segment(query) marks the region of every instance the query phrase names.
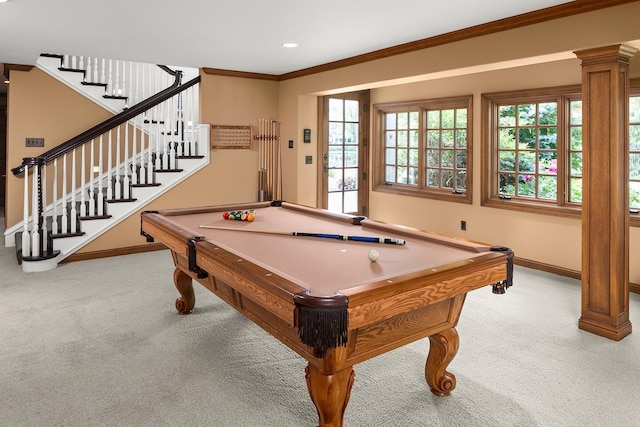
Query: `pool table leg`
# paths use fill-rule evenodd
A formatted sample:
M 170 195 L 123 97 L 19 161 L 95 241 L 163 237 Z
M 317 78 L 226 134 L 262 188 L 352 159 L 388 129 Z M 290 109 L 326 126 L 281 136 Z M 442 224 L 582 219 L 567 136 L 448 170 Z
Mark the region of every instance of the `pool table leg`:
M 174 269 L 174 283 L 181 296 L 175 300 L 175 307 L 180 314 L 189 314 L 195 305 L 195 296 L 191 277 L 178 268 Z
M 455 387 L 456 383 L 455 375 L 445 370 L 458 352 L 459 344 L 459 337 L 455 328 L 450 328 L 429 337 L 430 341 L 430 349 L 425 368 L 425 376 L 432 393 L 439 396 L 448 396 Z
M 354 381 L 355 373 L 351 366 L 345 369 L 330 375 L 322 373 L 318 368 L 310 364 L 305 369 L 305 376 L 309 393 L 313 402 L 316 407 L 319 418 L 319 423 L 318 427 L 343 427 L 344 412 L 348 403 L 352 386 Z

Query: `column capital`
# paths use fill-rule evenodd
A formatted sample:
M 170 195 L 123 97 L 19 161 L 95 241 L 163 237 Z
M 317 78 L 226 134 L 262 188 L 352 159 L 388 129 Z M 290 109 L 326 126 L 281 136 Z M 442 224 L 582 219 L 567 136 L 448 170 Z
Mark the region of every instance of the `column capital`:
M 620 44 L 613 45 L 593 48 L 575 51 L 573 52 L 578 58 L 582 60 L 583 64 L 591 63 L 614 62 L 619 61 L 629 63 L 630 58 L 639 50 L 631 46 Z

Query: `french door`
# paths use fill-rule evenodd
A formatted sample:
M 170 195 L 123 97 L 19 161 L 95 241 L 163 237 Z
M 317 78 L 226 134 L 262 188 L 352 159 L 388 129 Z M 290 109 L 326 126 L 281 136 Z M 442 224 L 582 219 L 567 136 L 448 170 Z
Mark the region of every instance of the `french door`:
M 319 153 L 320 163 L 319 180 L 321 188 L 319 192 L 319 205 L 323 208 L 333 212 L 363 215 L 367 215 L 368 209 L 368 126 L 369 91 L 356 92 L 319 97 Z

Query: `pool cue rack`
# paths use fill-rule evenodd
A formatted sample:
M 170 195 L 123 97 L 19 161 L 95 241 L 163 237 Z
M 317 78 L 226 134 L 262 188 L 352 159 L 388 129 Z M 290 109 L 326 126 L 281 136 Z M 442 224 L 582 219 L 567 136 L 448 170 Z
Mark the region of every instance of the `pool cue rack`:
M 258 134 L 254 137 L 258 146 L 258 201 L 275 200 L 282 200 L 282 194 L 281 150 L 280 143 L 280 123 L 276 121 L 268 119 L 259 119 L 258 128 Z
M 253 140 L 253 131 L 252 126 L 239 126 L 217 125 L 211 125 L 211 149 L 239 148 L 242 149 L 251 149 Z

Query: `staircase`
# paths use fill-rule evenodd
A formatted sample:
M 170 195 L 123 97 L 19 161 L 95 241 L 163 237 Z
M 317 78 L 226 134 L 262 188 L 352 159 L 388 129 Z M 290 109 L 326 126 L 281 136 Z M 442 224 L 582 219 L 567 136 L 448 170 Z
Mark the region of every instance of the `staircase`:
M 57 264 L 202 168 L 209 163 L 209 126 L 198 123 L 199 77 L 195 71 L 195 77 L 184 83 L 182 77 L 190 71 L 174 70 L 170 67 L 95 58 L 73 57 L 44 54 L 37 63 L 38 67 L 114 113 L 112 117 L 36 157 L 27 158 L 11 171 L 24 179 L 23 221 L 5 230 L 5 246 L 15 246 L 17 259 L 25 272 L 46 271 L 55 268 Z

